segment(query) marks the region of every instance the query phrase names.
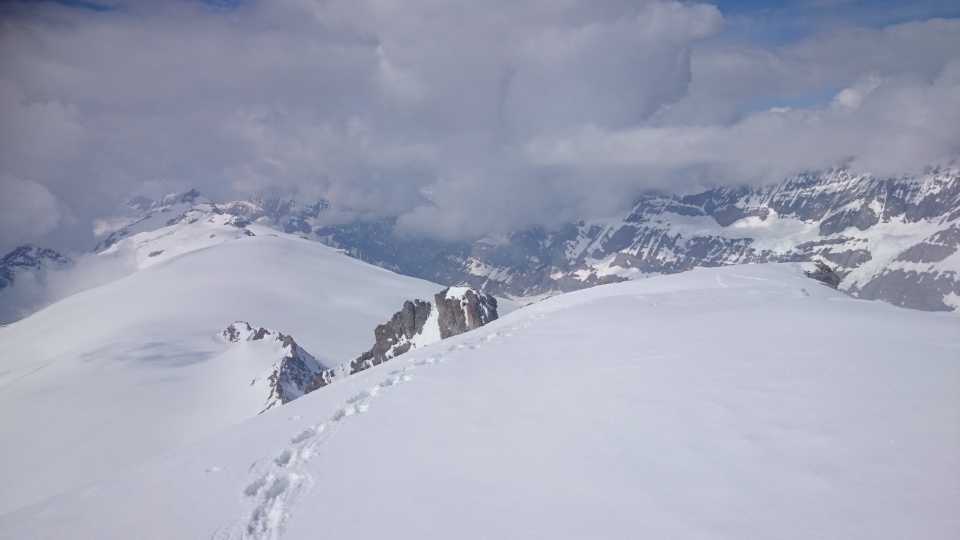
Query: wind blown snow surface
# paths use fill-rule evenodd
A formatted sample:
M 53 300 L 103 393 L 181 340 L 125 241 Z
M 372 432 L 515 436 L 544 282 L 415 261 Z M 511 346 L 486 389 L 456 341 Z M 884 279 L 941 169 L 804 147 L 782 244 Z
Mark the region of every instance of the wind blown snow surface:
M 231 323 L 240 320 L 291 336 L 324 366 L 336 366 L 369 347 L 374 330 L 410 298 L 429 298 L 443 287 L 365 264 L 324 246 L 261 228 L 256 236 L 245 235 L 235 227 L 203 221 L 126 238 L 149 250 L 163 250 L 163 257 L 143 258 L 141 269 L 126 277 L 67 298 L 27 318 L 0 329 L 0 491 L 0 514 L 95 481 L 259 414 L 268 398 L 267 378 L 285 352 L 271 340 L 232 344 L 219 335 Z
M 0 517 L 0 538 L 97 539 L 160 538 L 270 539 L 343 538 L 655 538 L 662 539 L 959 538 L 960 522 L 960 316 L 950 313 L 926 313 L 851 298 L 803 277 L 797 264 L 709 268 L 564 294 L 514 312 L 479 329 L 428 346 L 344 380 L 114 478 Z

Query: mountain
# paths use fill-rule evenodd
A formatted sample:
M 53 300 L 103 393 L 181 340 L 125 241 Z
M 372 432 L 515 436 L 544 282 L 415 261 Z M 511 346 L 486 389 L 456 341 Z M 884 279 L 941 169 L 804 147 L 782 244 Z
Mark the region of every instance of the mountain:
M 51 249 L 41 248 L 31 244 L 26 244 L 17 247 L 0 259 L 0 290 L 12 285 L 17 275 L 24 272 L 38 272 L 44 269 L 68 266 L 72 261 L 68 258 Z
M 119 472 L 147 459 L 197 441 L 298 396 L 316 373 L 350 360 L 369 347 L 371 330 L 387 319 L 409 298 L 429 298 L 444 287 L 371 266 L 316 242 L 309 242 L 223 212 L 193 192 L 156 203 L 141 200 L 147 214 L 131 221 L 92 257 L 127 260 L 133 270 L 124 277 L 66 298 L 0 330 L 0 470 L 0 514 Z
M 824 261 L 841 276 L 840 289 L 862 299 L 877 299 L 908 308 L 949 311 L 960 307 L 960 254 L 960 167 L 934 168 L 922 175 L 888 179 L 856 174 L 844 169 L 799 175 L 767 188 L 717 188 L 686 196 L 651 194 L 640 198 L 629 212 L 616 218 L 574 222 L 552 231 L 534 229 L 483 238 L 473 242 L 447 242 L 407 239 L 394 235 L 392 220 L 314 228 L 312 237 L 372 264 L 439 283 L 468 286 L 501 296 L 524 297 L 570 291 L 601 284 L 683 271 L 691 268 L 762 262 Z
M 271 366 L 267 377 L 260 376 L 251 381 L 250 387 L 266 387 L 267 395 L 261 413 L 276 406 L 284 404 L 303 396 L 307 387 L 317 374 L 325 369 L 316 359 L 297 344 L 292 336 L 262 328 L 255 328 L 245 321 L 238 321 L 230 325 L 220 333 L 222 338 L 240 348 L 245 348 L 244 353 L 261 361 L 265 358 L 276 357 L 277 359 Z
M 931 313 L 858 300 L 802 275 L 816 270 L 808 262 L 704 268 L 562 294 L 504 315 L 478 329 L 420 347 L 185 447 L 143 463 L 113 477 L 0 517 L 0 537 L 23 539 L 231 538 L 296 540 L 310 538 L 658 538 L 663 539 L 960 538 L 960 470 L 956 467 L 960 436 L 960 315 Z M 193 253 L 136 273 L 141 277 L 208 254 L 219 256 L 183 268 L 203 273 L 225 258 L 224 249 L 257 246 L 259 235 Z M 30 449 L 50 431 L 70 430 L 70 420 L 35 419 L 33 431 L 18 432 Z M 84 380 L 108 400 L 132 404 L 122 385 Z M 157 403 L 140 413 L 144 423 L 175 403 Z M 332 293 L 355 282 L 346 274 L 329 277 Z M 43 475 L 46 450 L 41 446 L 30 473 Z M 309 252 L 333 264 L 335 254 L 314 244 Z M 123 437 L 143 438 L 146 428 L 133 425 Z M 275 249 L 296 241 L 278 238 L 264 242 Z M 269 322 L 274 329 L 292 325 L 290 319 Z M 324 340 L 315 340 L 306 349 L 322 351 Z M 4 448 L 5 461 L 24 458 Z M 210 326 L 199 332 L 213 345 Z M 273 305 L 261 296 L 262 314 Z M 41 395 L 52 399 L 68 387 Z M 293 330 L 299 341 L 311 333 Z
M 213 206 L 211 201 L 194 189 L 186 192 L 169 194 L 158 201 L 152 201 L 142 196 L 131 199 L 126 202 L 128 216 L 119 216 L 109 220 L 107 227 L 109 235 L 94 248 L 95 252 L 103 251 L 118 243 L 123 238 L 145 232 L 159 229 L 167 225 L 171 225 L 187 211 L 198 204 Z
M 883 179 L 842 169 L 799 175 L 767 187 L 716 188 L 685 196 L 646 194 L 628 212 L 615 218 L 583 220 L 551 230 L 537 228 L 484 237 L 474 241 L 448 241 L 404 237 L 395 233 L 395 220 L 361 221 L 335 226 L 323 225 L 326 200 L 307 201 L 293 194 L 270 190 L 246 200 L 210 206 L 218 212 L 333 246 L 354 257 L 395 272 L 443 284 L 468 287 L 505 297 L 539 297 L 613 282 L 679 272 L 692 268 L 761 262 L 822 261 L 841 277 L 839 289 L 859 298 L 882 300 L 899 306 L 932 311 L 951 311 L 960 306 L 960 166 L 930 168 L 925 174 Z M 196 190 L 149 204 L 147 214 L 154 215 L 173 202 L 201 200 Z M 138 216 L 137 227 L 145 227 L 150 221 Z

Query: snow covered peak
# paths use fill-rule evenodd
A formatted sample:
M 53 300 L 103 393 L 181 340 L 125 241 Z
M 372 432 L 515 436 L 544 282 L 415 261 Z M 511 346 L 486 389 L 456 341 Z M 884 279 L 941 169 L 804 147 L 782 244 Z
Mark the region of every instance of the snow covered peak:
M 312 201 L 305 201 L 297 194 L 274 189 L 268 189 L 251 197 L 246 201 L 235 201 L 222 204 L 220 207 L 224 212 L 243 217 L 251 221 L 258 221 L 289 234 L 307 235 L 311 233 L 317 225 L 320 213 L 329 207 L 329 203 L 324 199 L 319 199 Z
M 265 339 L 284 342 L 283 347 L 286 348 L 292 343 L 292 338 L 289 343 L 285 340 L 290 336 L 285 336 L 281 333 L 272 331 L 262 327 L 254 329 L 249 323 L 242 321 L 238 321 L 233 323 L 220 333 L 223 338 L 230 342 L 235 343 L 243 341 L 255 341 Z
M 199 191 L 195 189 L 188 190 L 190 191 L 170 193 L 152 205 L 152 209 L 157 209 L 176 205 L 187 204 L 193 204 L 199 199 L 203 199 Z
M 71 263 L 70 259 L 51 249 L 41 248 L 32 244 L 26 244 L 17 247 L 0 259 L 0 290 L 12 284 L 17 274 L 24 272 L 39 271 L 48 266 L 65 266 Z
M 144 268 L 173 257 L 229 241 L 257 235 L 250 228 L 251 222 L 243 217 L 225 213 L 213 203 L 200 201 L 193 204 L 178 214 L 163 213 L 157 215 L 167 219 L 162 223 L 154 216 L 137 223 L 139 229 L 144 229 L 135 233 L 133 228 L 125 228 L 126 234 L 115 238 L 110 246 L 99 253 L 103 255 L 120 255 L 133 257 L 136 267 Z M 273 230 L 263 226 L 257 226 L 262 231 L 277 235 Z M 156 228 L 148 227 L 156 224 Z
M 153 231 L 168 225 L 189 210 L 195 207 L 199 209 L 204 207 L 209 211 L 215 211 L 216 207 L 213 202 L 200 194 L 195 188 L 189 191 L 170 194 L 157 201 L 151 201 L 144 197 L 137 197 L 127 201 L 127 206 L 132 215 L 118 216 L 97 222 L 95 227 L 99 234 L 109 233 L 107 237 L 94 248 L 94 252 L 100 252 L 108 249 L 126 237 L 140 233 Z
M 299 346 L 291 336 L 261 327 L 255 328 L 245 321 L 236 321 L 219 333 L 229 343 L 245 345 L 246 354 L 276 359 L 264 375 L 258 377 L 251 383 L 252 387 L 262 389 L 266 394 L 261 412 L 303 396 L 306 389 L 318 373 L 325 369 L 314 357 Z

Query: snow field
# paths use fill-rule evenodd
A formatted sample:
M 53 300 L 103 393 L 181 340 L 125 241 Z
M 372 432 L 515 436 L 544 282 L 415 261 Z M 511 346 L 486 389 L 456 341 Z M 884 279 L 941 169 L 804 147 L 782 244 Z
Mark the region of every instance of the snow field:
M 562 295 L 512 313 L 478 330 L 428 346 L 344 380 L 102 484 L 0 517 L 0 537 L 17 538 L 504 538 L 956 538 L 960 532 L 960 468 L 956 467 L 960 424 L 960 316 L 932 314 L 850 299 L 801 276 L 797 265 L 758 265 L 695 271 Z
M 203 438 L 260 412 L 267 397 L 266 378 L 280 348 L 261 342 L 227 343 L 218 333 L 237 319 L 287 334 L 325 365 L 337 365 L 369 347 L 375 326 L 385 321 L 409 298 L 431 297 L 442 287 L 421 280 L 405 277 L 359 262 L 322 245 L 287 236 L 246 237 L 195 250 L 150 266 L 116 281 L 75 295 L 0 330 L 0 451 L 0 514 L 117 473 L 146 459 Z

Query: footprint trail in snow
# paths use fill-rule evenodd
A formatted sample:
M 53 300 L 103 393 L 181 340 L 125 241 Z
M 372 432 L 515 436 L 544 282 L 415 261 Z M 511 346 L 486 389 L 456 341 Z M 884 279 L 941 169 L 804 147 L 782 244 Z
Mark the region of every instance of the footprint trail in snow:
M 514 331 L 529 325 L 545 316 L 535 315 L 505 329 L 483 335 L 466 342 L 450 346 L 438 355 L 422 359 L 410 358 L 407 366 L 388 372 L 388 377 L 345 401 L 330 418 L 301 431 L 290 438 L 286 446 L 278 452 L 254 462 L 250 467 L 251 479 L 243 491 L 241 497 L 248 507 L 245 515 L 234 523 L 218 530 L 213 536 L 213 540 L 279 540 L 282 536 L 285 522 L 291 515 L 291 510 L 297 500 L 313 487 L 313 479 L 305 469 L 306 463 L 320 452 L 318 448 L 335 433 L 339 426 L 350 418 L 368 411 L 373 401 L 387 389 L 411 379 L 411 371 L 430 364 L 446 362 L 448 354 L 479 347 L 481 343 L 512 335 Z

